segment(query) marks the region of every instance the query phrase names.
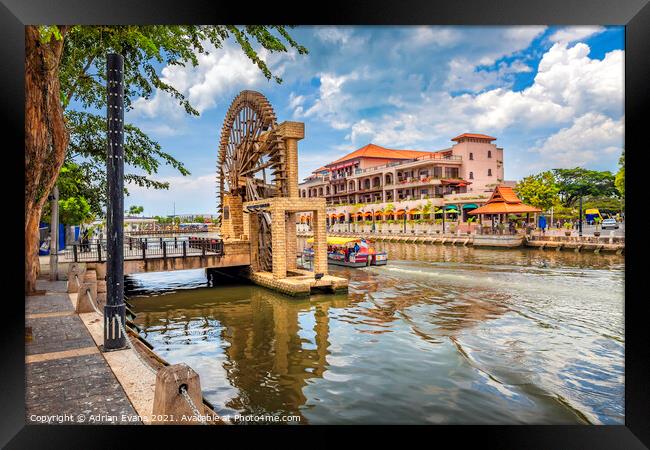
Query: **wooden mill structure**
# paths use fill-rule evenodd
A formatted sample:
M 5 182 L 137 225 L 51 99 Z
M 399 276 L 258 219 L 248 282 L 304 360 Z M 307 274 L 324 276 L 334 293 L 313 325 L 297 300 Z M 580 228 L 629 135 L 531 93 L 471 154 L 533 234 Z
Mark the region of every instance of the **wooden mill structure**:
M 250 242 L 250 278 L 255 282 L 288 293 L 304 293 L 316 288 L 336 290 L 347 288 L 347 280 L 328 275 L 326 239 L 326 214 L 325 199 L 300 198 L 298 187 L 298 141 L 304 138 L 304 124 L 300 122 L 286 122 L 278 123 L 272 106 L 265 96 L 258 92 L 245 90 L 235 97 L 226 114 L 222 128 L 217 165 L 218 208 L 221 234 L 225 242 L 237 240 Z M 296 216 L 300 212 L 311 212 L 313 216 L 314 248 L 313 273 L 298 269 L 296 258 L 297 251 Z

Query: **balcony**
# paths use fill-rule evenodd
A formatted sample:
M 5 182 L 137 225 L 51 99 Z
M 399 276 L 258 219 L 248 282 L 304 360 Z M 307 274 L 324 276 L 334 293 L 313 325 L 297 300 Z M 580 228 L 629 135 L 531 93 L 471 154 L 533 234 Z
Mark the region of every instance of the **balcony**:
M 462 161 L 462 157 L 457 155 L 446 156 L 434 155 L 429 155 L 427 156 L 423 156 L 418 158 L 388 163 L 380 166 L 366 168 L 364 169 L 355 169 L 354 174 L 355 176 L 363 174 L 372 173 L 385 170 L 385 169 L 425 161 L 433 161 L 448 162 L 459 163 Z

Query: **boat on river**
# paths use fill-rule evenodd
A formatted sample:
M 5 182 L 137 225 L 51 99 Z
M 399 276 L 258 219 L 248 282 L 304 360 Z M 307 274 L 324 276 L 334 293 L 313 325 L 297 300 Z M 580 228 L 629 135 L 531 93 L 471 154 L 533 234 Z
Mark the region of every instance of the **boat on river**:
M 371 245 L 371 241 L 360 238 L 353 238 L 335 237 L 331 236 L 327 238 L 328 264 L 350 267 L 363 267 L 373 265 L 386 265 L 388 260 L 387 252 L 378 252 Z M 308 247 L 305 248 L 302 255 L 304 260 L 311 261 L 314 253 L 313 246 L 314 239 L 310 237 L 307 241 Z

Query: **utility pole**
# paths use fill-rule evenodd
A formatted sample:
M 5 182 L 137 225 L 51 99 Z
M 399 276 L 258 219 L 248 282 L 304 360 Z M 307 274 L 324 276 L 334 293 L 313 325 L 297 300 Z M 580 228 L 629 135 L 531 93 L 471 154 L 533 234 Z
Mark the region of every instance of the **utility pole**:
M 124 59 L 122 55 L 112 53 L 107 55 L 107 131 L 108 135 L 107 158 L 108 203 L 107 212 L 107 252 L 106 269 L 107 277 L 107 301 L 104 307 L 104 351 L 118 350 L 126 347 L 124 289 L 124 271 L 123 267 L 124 257 L 123 247 L 124 199 L 124 121 Z
M 58 208 L 59 192 L 58 185 L 55 184 L 50 197 L 51 201 L 51 210 L 50 257 L 50 275 L 49 277 L 50 281 L 54 281 L 58 280 L 58 267 L 59 235 L 59 219 Z

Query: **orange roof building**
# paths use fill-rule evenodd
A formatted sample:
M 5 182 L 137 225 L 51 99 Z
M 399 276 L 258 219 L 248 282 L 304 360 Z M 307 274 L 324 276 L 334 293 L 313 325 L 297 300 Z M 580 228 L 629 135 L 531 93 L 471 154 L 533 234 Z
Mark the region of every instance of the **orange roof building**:
M 500 185 L 495 188 L 495 189 L 490 198 L 486 203 L 486 204 L 476 209 L 469 211 L 469 215 L 486 214 L 511 214 L 534 213 L 541 212 L 541 209 L 525 204 L 518 198 L 512 187 Z
M 503 148 L 496 146 L 495 137 L 479 133 L 463 133 L 453 138 L 451 147 L 430 151 L 406 149 L 393 149 L 370 143 L 330 162 L 322 161 L 322 166 L 315 170 L 299 184 L 299 195 L 305 198 L 325 198 L 328 205 L 338 205 L 364 203 L 382 203 L 430 199 L 435 202 L 462 201 L 452 197 L 459 194 L 470 194 L 475 197 L 470 204 L 486 198 L 493 192 L 495 186 L 505 184 Z
M 338 165 L 349 161 L 367 158 L 397 160 L 415 159 L 419 157 L 427 156 L 439 152 L 433 152 L 410 150 L 402 150 L 390 149 L 370 143 L 365 146 L 346 155 L 326 165 L 326 168 Z

